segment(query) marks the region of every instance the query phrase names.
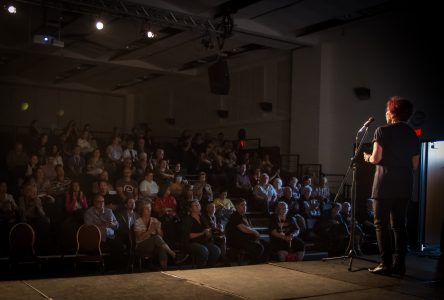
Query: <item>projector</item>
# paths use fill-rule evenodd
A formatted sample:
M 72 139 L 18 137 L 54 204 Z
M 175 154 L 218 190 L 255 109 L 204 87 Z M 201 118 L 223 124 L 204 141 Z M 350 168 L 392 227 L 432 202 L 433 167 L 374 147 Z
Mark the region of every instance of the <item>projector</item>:
M 57 39 L 49 35 L 34 35 L 33 38 L 33 42 L 39 44 L 51 45 L 57 47 L 63 48 L 64 46 L 64 42 Z

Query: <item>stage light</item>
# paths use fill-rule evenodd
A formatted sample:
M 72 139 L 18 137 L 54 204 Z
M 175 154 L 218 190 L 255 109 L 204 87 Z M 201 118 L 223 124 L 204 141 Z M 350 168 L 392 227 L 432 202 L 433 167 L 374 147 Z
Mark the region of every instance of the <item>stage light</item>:
M 96 23 L 96 25 L 95 25 L 98 30 L 102 30 L 104 27 L 104 23 L 100 20 L 99 19 Z
M 155 37 L 155 34 L 150 30 L 148 30 L 146 34 L 149 39 L 150 37 L 150 39 Z
M 11 14 L 16 14 L 17 10 L 17 9 L 14 5 L 10 4 L 9 3 L 6 7 L 7 11 Z
M 22 111 L 26 111 L 29 107 L 29 106 L 28 102 L 22 102 L 20 106 L 20 107 Z

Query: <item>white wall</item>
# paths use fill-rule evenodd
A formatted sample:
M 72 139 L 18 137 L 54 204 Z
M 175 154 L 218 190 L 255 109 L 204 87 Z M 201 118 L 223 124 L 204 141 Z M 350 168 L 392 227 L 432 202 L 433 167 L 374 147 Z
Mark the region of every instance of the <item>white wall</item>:
M 401 22 L 398 15 L 387 15 L 381 18 L 368 19 L 326 32 L 321 38 L 323 41 L 321 47 L 294 51 L 293 58 L 292 124 L 299 128 L 292 131 L 292 138 L 304 136 L 305 142 L 292 143 L 292 152 L 301 153 L 301 163 L 321 163 L 324 173 L 345 173 L 351 155 L 356 132 L 370 116 L 374 116 L 375 121 L 370 128 L 367 140 L 369 142 L 376 127 L 385 124 L 385 103 L 391 95 L 400 95 L 411 99 L 417 109 L 426 111 L 428 118 L 422 128 L 426 135 L 435 138 L 444 132 L 439 116 L 443 111 L 438 105 L 442 97 L 431 81 L 423 78 L 429 76 L 433 79 L 433 74 L 426 72 L 431 58 L 422 56 L 421 47 L 415 44 L 415 36 L 405 30 L 405 24 Z M 358 100 L 352 89 L 360 86 L 371 88 L 371 98 L 367 100 Z
M 319 128 L 320 82 L 321 84 L 320 73 L 321 68 L 320 61 L 321 52 L 319 48 L 306 48 L 300 50 L 294 51 L 292 65 L 293 69 L 292 80 L 291 124 L 290 142 L 291 144 L 291 154 L 300 154 L 300 163 L 319 163 L 319 158 L 318 150 L 319 148 Z

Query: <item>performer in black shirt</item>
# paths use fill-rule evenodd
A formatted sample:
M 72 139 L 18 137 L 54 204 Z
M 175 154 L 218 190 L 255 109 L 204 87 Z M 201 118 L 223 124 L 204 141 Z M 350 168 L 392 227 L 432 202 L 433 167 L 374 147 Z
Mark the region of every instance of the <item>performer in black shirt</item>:
M 378 127 L 374 133 L 372 154 L 364 153 L 364 160 L 376 166 L 371 197 L 374 199 L 375 217 L 374 221 L 375 225 L 380 254 L 382 261 L 377 267 L 368 270 L 373 273 L 390 275 L 392 272 L 403 276 L 405 272 L 405 256 L 407 251 L 406 238 L 406 211 L 408 203 L 412 195 L 413 185 L 413 171 L 417 169 L 419 162 L 420 143 L 412 128 L 406 123 L 413 112 L 413 106 L 411 102 L 398 96 L 393 96 L 386 103 L 386 120 L 388 125 Z M 394 234 L 394 265 L 392 257 L 390 226 L 390 218 L 392 222 L 392 227 Z

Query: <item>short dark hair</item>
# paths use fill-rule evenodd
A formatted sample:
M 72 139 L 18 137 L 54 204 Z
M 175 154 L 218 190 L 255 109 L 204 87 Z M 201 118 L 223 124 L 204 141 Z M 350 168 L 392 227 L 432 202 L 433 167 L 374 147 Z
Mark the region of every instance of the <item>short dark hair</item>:
M 235 206 L 236 206 L 242 203 L 243 202 L 247 202 L 246 199 L 242 198 L 234 198 L 232 201 Z
M 394 119 L 400 121 L 408 121 L 413 112 L 413 104 L 408 100 L 399 96 L 391 96 L 387 102 L 387 110 L 392 114 L 393 118 Z
M 137 201 L 136 206 L 137 215 L 138 213 L 139 217 L 142 216 L 144 208 L 144 207 L 148 205 L 152 207 L 151 203 L 147 201 L 143 201 L 143 200 L 141 201 Z

